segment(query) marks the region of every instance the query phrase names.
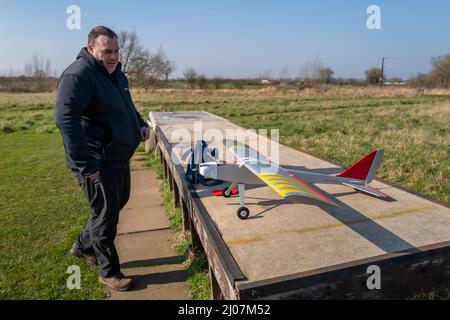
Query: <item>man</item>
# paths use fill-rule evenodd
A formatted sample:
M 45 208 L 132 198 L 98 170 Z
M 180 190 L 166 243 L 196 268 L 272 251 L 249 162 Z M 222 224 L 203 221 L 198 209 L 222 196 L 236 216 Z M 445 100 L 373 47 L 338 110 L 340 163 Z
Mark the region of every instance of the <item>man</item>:
M 130 174 L 129 161 L 139 143 L 149 138 L 149 128 L 135 108 L 128 87 L 128 81 L 121 68 L 117 35 L 107 27 L 100 26 L 93 29 L 89 34 L 87 48 L 83 48 L 75 61 L 63 73 L 59 79 L 55 109 L 55 120 L 62 136 L 68 166 L 75 174 L 89 202 L 90 218 L 71 249 L 70 253 L 92 265 L 98 265 L 99 281 L 112 289 L 121 291 L 128 290 L 132 284 L 132 279 L 126 277 L 121 273 L 119 259 L 114 243 L 120 211 L 128 201 L 130 193 Z

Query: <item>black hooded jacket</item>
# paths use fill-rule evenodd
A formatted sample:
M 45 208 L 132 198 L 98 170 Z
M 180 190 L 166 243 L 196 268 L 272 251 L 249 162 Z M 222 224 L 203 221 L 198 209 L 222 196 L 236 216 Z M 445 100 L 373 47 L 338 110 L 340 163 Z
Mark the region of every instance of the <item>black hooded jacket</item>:
M 94 58 L 84 47 L 76 59 L 62 74 L 58 82 L 55 110 L 55 122 L 61 133 L 66 155 L 67 165 L 70 169 L 79 171 L 85 177 L 97 171 L 101 168 L 118 168 L 126 166 L 141 140 L 140 128 L 148 125 L 136 110 L 131 98 L 127 78 L 121 70 L 120 62 L 114 73 L 109 74 L 102 62 Z

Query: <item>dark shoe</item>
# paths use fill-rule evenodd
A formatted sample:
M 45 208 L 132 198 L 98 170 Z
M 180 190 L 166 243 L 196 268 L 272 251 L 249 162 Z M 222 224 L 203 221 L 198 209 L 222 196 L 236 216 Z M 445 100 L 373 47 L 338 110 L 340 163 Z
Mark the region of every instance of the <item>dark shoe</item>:
M 70 254 L 76 257 L 83 259 L 89 265 L 93 266 L 97 266 L 98 265 L 97 261 L 96 256 L 91 254 L 87 254 L 80 250 L 74 247 L 72 247 L 70 251 Z
M 121 274 L 115 277 L 107 277 L 109 278 L 103 277 L 99 277 L 99 281 L 111 289 L 118 291 L 126 291 L 133 285 L 133 281 L 132 279 Z

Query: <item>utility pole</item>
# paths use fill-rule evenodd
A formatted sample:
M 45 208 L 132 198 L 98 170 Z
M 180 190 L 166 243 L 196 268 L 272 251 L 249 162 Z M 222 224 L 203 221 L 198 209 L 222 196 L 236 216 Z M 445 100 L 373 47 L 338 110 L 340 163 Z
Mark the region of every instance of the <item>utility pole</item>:
M 385 57 L 382 57 L 381 60 L 381 71 L 380 82 L 380 86 L 382 86 L 384 82 L 384 63 Z

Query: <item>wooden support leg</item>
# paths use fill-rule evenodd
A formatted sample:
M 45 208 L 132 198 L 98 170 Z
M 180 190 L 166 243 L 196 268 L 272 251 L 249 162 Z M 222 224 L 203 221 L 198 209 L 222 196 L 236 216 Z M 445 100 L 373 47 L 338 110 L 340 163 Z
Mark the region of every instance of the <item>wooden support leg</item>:
M 211 291 L 211 299 L 214 300 L 223 300 L 223 297 L 221 289 L 218 283 L 213 271 L 211 267 L 209 267 L 209 275 Z
M 150 153 L 150 152 L 155 150 L 156 144 L 156 135 L 154 131 L 155 130 L 150 130 L 150 135 L 149 139 L 145 142 L 145 151 L 146 153 Z
M 163 159 L 164 161 L 162 151 L 159 146 L 158 148 L 157 146 L 156 152 L 159 157 L 160 161 L 160 163 L 163 163 Z
M 173 194 L 174 206 L 177 208 L 181 207 L 180 206 L 180 195 L 178 186 L 174 179 L 173 186 Z
M 185 202 L 186 201 L 181 200 L 182 216 L 183 226 L 183 230 L 186 231 L 191 230 L 191 224 L 190 222 L 188 208 Z
M 166 159 L 165 161 L 164 157 L 162 161 L 163 163 L 163 167 L 164 179 L 167 179 L 168 175 L 168 171 Z
M 168 174 L 168 179 L 169 189 L 172 193 L 174 186 L 173 188 L 174 182 L 174 181 L 173 177 L 172 172 L 169 168 L 169 167 L 167 168 Z
M 201 242 L 194 225 L 192 221 L 190 221 L 190 228 L 192 240 L 192 250 L 194 254 L 196 254 L 202 250 L 203 250 Z

